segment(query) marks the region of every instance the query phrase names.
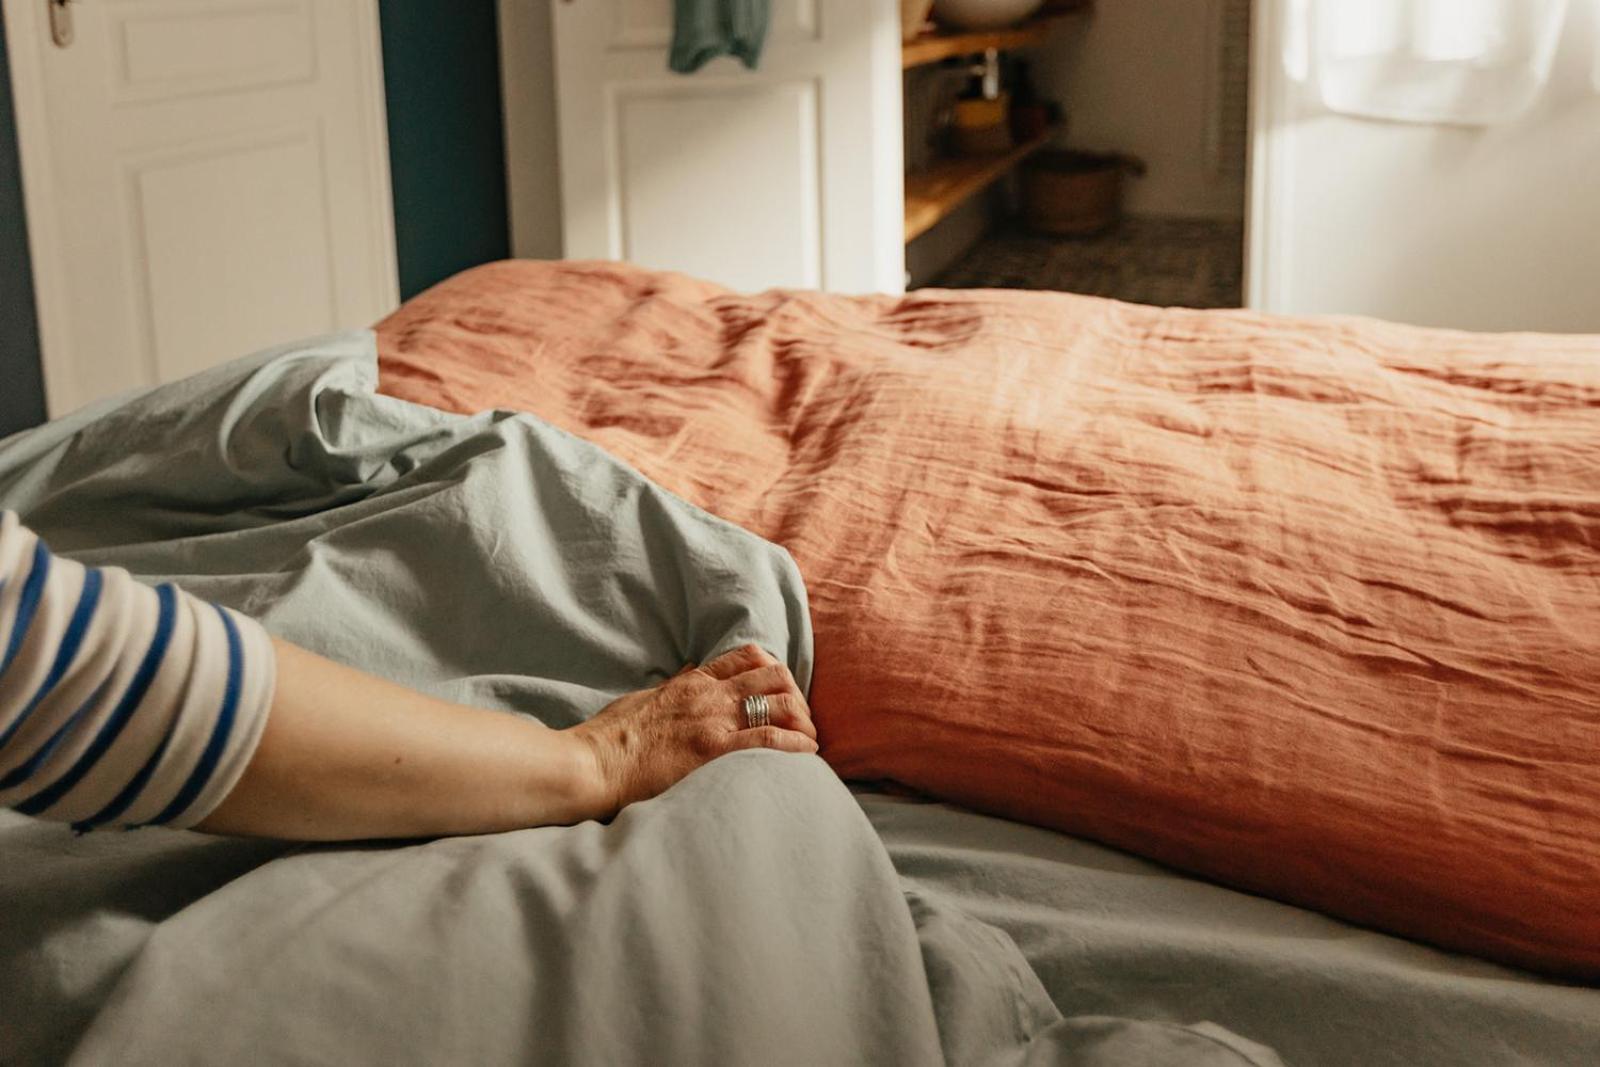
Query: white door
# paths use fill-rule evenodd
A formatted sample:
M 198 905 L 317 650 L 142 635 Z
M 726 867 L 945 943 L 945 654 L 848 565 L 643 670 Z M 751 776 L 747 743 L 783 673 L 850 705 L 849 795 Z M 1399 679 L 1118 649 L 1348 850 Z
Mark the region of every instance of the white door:
M 772 0 L 771 26 L 759 70 L 751 72 L 725 56 L 689 76 L 668 71 L 667 54 L 672 32 L 672 0 L 560 0 L 552 4 L 565 252 L 569 258 L 605 258 L 688 272 L 744 291 L 779 286 L 850 292 L 901 292 L 904 284 L 900 37 L 897 0 Z
M 56 5 L 71 18 L 71 43 L 53 41 L 50 0 L 4 0 L 48 403 L 52 416 L 118 391 L 173 379 L 269 345 L 332 329 L 367 326 L 397 304 L 397 286 L 376 2 L 371 0 L 81 0 Z

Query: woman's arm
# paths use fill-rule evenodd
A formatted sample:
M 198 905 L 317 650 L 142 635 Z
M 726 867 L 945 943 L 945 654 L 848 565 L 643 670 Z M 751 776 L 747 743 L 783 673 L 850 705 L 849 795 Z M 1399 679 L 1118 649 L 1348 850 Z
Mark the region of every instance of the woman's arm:
M 608 817 L 627 804 L 660 792 L 709 759 L 737 748 L 766 747 L 792 752 L 816 752 L 815 734 L 804 699 L 787 671 L 762 650 L 749 645 L 650 689 L 622 697 L 588 722 L 566 730 L 551 729 L 530 718 L 453 704 L 348 668 L 276 639 L 277 687 L 260 743 L 236 786 L 197 828 L 207 832 L 315 840 L 410 837 L 482 833 Z M 768 693 L 773 727 L 742 729 L 742 697 Z
M 37 817 L 71 822 L 77 829 L 164 824 L 227 833 L 323 840 L 475 833 L 609 816 L 628 802 L 655 795 L 706 761 L 731 749 L 761 746 L 796 752 L 817 751 L 808 709 L 792 677 L 767 654 L 748 646 L 650 689 L 624 696 L 582 725 L 558 732 L 528 718 L 451 704 L 347 668 L 273 638 L 248 616 L 192 598 L 169 584 L 151 589 L 118 568 L 95 568 L 57 557 L 10 512 L 0 512 L 0 804 Z M 772 727 L 742 730 L 742 697 L 768 694 Z
M 575 822 L 599 814 L 598 781 L 591 756 L 573 733 L 550 729 L 531 719 L 452 704 L 343 666 L 276 638 L 277 685 L 260 742 L 237 785 L 196 829 L 214 832 L 313 840 L 423 836 L 496 831 L 549 823 Z

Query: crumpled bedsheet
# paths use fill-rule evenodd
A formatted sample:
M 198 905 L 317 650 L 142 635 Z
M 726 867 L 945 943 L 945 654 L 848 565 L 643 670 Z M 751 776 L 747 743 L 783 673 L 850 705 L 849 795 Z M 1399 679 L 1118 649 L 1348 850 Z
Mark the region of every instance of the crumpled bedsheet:
M 1009 936 L 953 907 L 910 899 L 860 807 L 821 759 L 751 751 L 712 762 L 666 793 L 602 823 L 433 841 L 303 847 L 155 829 L 74 837 L 67 829 L 0 812 L 0 1063 L 361 1062 L 511 1064 L 877 1063 L 1277 1064 L 1271 1051 L 1213 1025 L 1100 1014 L 1063 1018 Z M 0 443 L 0 498 L 63 554 L 178 584 L 261 618 L 272 631 L 340 660 L 449 697 L 569 725 L 626 692 L 750 640 L 765 646 L 808 679 L 812 646 L 803 585 L 785 552 L 682 502 L 591 445 L 524 414 L 459 417 L 377 395 L 373 338 L 363 333 L 262 355 L 165 387 L 102 405 Z

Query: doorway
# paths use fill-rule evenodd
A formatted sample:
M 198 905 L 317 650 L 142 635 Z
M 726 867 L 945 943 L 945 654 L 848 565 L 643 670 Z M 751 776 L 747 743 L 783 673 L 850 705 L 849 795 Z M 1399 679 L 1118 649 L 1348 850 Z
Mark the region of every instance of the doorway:
M 1017 66 L 1040 97 L 1060 105 L 1063 126 L 1053 146 L 1130 156 L 1145 166 L 1143 177 L 1124 174 L 1121 216 L 1088 234 L 1068 237 L 1049 232 L 1028 213 L 1019 192 L 1028 172 L 999 183 L 963 217 L 954 216 L 907 246 L 912 286 L 1059 290 L 1162 306 L 1235 307 L 1243 305 L 1251 0 L 1119 0 L 1063 22 L 1047 41 L 1016 55 Z M 925 90 L 908 80 L 908 160 L 934 109 L 912 107 L 912 95 Z

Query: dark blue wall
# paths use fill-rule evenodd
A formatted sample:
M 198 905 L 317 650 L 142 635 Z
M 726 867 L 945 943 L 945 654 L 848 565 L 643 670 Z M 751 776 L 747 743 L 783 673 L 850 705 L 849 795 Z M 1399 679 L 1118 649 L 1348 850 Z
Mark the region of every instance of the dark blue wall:
M 508 256 L 508 225 L 495 0 L 380 0 L 380 6 L 400 287 L 405 298 L 463 268 Z M 9 73 L 0 25 L 0 437 L 42 421 L 45 413 L 31 273 L 29 266 Z
M 43 421 L 45 408 L 38 352 L 39 345 L 21 187 L 14 113 L 3 26 L 0 23 L 0 437 Z

